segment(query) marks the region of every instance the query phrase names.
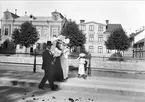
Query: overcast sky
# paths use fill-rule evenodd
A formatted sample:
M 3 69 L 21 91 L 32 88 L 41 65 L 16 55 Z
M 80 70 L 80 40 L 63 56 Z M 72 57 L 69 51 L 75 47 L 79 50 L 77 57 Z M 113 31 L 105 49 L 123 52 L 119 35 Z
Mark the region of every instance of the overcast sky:
M 87 0 L 83 1 L 82 0 L 78 1 L 56 1 L 58 0 L 52 1 L 37 1 L 39 0 L 35 1 L 34 0 L 32 1 L 0 1 L 0 14 L 1 12 L 0 19 L 3 15 L 3 12 L 7 10 L 7 9 L 12 12 L 14 13 L 15 11 L 15 9 L 17 9 L 17 13 L 19 16 L 23 16 L 25 13 L 26 10 L 28 15 L 32 14 L 35 16 L 50 16 L 51 14 L 51 12 L 55 11 L 56 8 L 58 12 L 62 13 L 62 15 L 67 15 L 65 16 L 69 19 L 75 20 L 78 24 L 80 19 L 84 19 L 86 22 L 89 21 L 94 21 L 100 23 L 105 23 L 105 20 L 109 20 L 109 23 L 117 23 L 122 24 L 123 28 L 129 33 L 133 32 L 138 29 L 145 25 L 145 1 L 101 1 L 91 1 Z

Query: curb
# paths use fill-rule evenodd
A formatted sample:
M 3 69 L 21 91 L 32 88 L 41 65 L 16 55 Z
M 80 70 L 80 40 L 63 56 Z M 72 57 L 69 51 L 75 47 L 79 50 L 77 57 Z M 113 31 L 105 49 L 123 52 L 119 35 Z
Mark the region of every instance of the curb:
M 125 73 L 136 74 L 145 74 L 145 71 L 141 71 L 131 70 L 125 70 L 113 69 L 99 68 L 91 68 L 92 71 L 96 71 L 109 72 L 121 73 Z

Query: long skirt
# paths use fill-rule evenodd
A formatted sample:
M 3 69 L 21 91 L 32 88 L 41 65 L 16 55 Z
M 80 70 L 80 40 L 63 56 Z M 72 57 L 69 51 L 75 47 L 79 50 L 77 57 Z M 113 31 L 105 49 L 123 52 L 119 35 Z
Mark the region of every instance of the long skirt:
M 69 68 L 68 63 L 68 59 L 63 56 L 59 59 L 61 59 L 61 64 L 63 72 L 63 75 L 64 79 L 68 78 L 68 74 Z
M 56 81 L 63 81 L 64 80 L 62 67 L 61 66 L 60 57 L 56 57 L 53 68 L 54 69 L 53 72 L 54 73 L 53 76 L 53 80 Z

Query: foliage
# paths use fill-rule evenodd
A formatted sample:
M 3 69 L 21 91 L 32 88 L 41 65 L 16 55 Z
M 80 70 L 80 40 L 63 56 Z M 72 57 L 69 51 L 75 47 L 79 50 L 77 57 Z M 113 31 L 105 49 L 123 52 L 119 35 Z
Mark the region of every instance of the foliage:
M 105 43 L 105 44 L 107 48 L 108 49 L 113 50 L 117 50 L 118 52 L 127 50 L 129 48 L 130 44 L 130 42 L 128 36 L 126 35 L 124 30 L 122 29 L 115 29 L 110 35 L 106 42 Z
M 114 54 L 110 56 L 109 60 L 112 61 L 124 61 L 123 57 L 122 59 L 122 54 L 118 52 L 119 53 L 114 53 Z
M 20 29 L 16 29 L 14 30 L 12 35 L 12 39 L 15 44 L 19 44 L 26 47 L 27 48 L 34 44 L 39 40 L 39 36 L 37 30 L 36 31 L 36 27 L 33 26 L 31 22 L 25 21 L 27 22 L 22 23 L 21 28 Z
M 7 40 L 6 39 L 0 48 L 0 53 L 3 53 L 8 54 L 6 53 L 10 54 L 14 54 L 16 49 L 14 42 L 13 42 L 8 39 Z
M 70 45 L 70 47 L 75 46 L 83 46 L 84 45 L 86 41 L 86 37 L 85 36 L 82 32 L 83 31 L 79 30 L 78 25 L 74 22 L 68 22 L 68 23 L 62 30 L 61 34 L 65 36 L 70 39 L 69 47 Z
M 0 41 L 2 36 L 1 35 L 1 28 L 0 31 Z

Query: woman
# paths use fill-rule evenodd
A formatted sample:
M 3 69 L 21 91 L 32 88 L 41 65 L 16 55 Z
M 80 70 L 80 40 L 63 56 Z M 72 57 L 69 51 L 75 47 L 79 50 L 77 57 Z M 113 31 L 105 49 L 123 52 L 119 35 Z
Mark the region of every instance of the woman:
M 69 72 L 68 59 L 69 49 L 67 48 L 67 44 L 65 43 L 63 43 L 63 50 L 62 48 L 63 52 L 63 53 L 61 57 L 61 64 L 63 72 L 63 75 L 65 80 L 68 79 L 68 70 Z
M 53 52 L 54 60 L 54 67 L 53 65 L 54 69 L 54 78 L 53 76 L 54 80 L 55 81 L 64 81 L 63 72 L 61 64 L 60 57 L 61 57 L 63 52 L 62 51 L 62 43 L 59 39 L 56 43 L 56 47 L 55 47 Z

